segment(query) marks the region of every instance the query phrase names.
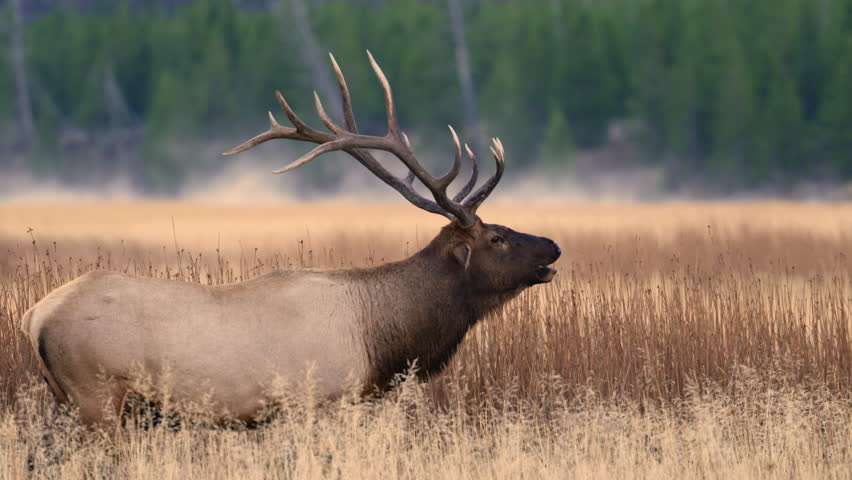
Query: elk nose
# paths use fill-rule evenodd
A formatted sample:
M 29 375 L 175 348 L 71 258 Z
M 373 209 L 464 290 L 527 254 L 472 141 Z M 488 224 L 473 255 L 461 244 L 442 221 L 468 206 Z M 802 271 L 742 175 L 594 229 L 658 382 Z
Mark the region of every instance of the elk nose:
M 552 246 L 554 247 L 555 251 L 555 257 L 558 258 L 561 256 L 562 251 L 560 247 L 555 241 L 551 240 Z

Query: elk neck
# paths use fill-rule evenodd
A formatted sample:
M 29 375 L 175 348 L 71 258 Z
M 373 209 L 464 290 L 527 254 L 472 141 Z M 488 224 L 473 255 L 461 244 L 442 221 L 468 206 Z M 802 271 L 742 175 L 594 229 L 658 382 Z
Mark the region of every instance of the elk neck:
M 417 375 L 422 378 L 439 373 L 455 352 L 469 329 L 488 313 L 493 311 L 515 295 L 483 292 L 471 283 L 463 267 L 446 250 L 451 233 L 445 229 L 425 248 L 408 259 L 360 271 L 355 292 L 363 309 L 361 317 L 363 335 L 362 340 L 367 352 L 369 374 L 365 387 L 365 394 L 388 389 L 395 374 L 407 372 L 412 362 L 416 361 Z

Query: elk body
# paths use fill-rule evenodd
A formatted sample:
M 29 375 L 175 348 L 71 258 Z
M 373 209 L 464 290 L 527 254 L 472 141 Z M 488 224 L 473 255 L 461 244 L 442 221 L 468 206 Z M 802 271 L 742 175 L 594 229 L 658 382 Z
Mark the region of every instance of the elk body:
M 110 272 L 92 272 L 54 291 L 26 313 L 22 324 L 40 358 L 43 375 L 59 401 L 76 405 L 85 424 L 103 424 L 109 420 L 109 406 L 117 410 L 142 375 L 150 377 L 155 385 L 163 375 L 168 375 L 170 397 L 179 402 L 208 401 L 213 415 L 250 421 L 271 400 L 270 383 L 283 380 L 286 385 L 312 377 L 319 397 L 333 399 L 356 387 L 366 394 L 388 389 L 393 377 L 415 360 L 423 377 L 441 371 L 472 325 L 530 286 L 551 281 L 557 271 L 550 266 L 562 253 L 554 241 L 482 222 L 475 212 L 498 183 L 503 173 L 504 151 L 498 139 L 492 148 L 498 171 L 476 191 L 477 169 L 474 154 L 465 146 L 472 165 L 471 178 L 452 199 L 446 189 L 461 171 L 461 147 L 454 131 L 455 160 L 448 174 L 435 178 L 416 160 L 405 134 L 399 130 L 389 83 L 368 51 L 369 60 L 384 89 L 389 131 L 383 138 L 358 134 L 346 82 L 336 62 L 331 58 L 342 93 L 345 127 L 338 126 L 326 115 L 317 96 L 318 115 L 332 134 L 311 129 L 293 112 L 279 92 L 275 95 L 295 128 L 281 127 L 270 113 L 271 128 L 225 154 L 236 154 L 272 139 L 283 138 L 317 143 L 317 148 L 275 173 L 290 171 L 327 152 L 344 150 L 420 209 L 446 216 L 451 220 L 423 250 L 404 260 L 370 269 L 277 271 L 239 284 L 214 286 L 136 277 Z M 391 152 L 410 170 L 403 179 L 392 175 L 368 152 L 373 149 Z M 413 187 L 415 178 L 429 190 L 433 199 L 422 196 Z

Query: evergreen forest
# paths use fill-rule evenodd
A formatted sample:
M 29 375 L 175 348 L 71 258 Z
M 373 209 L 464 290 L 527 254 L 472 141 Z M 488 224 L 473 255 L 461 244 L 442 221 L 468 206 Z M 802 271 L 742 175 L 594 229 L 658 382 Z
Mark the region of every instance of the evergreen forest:
M 538 169 L 571 176 L 585 152 L 613 152 L 599 168 L 659 168 L 663 191 L 691 183 L 716 196 L 748 191 L 790 192 L 802 182 L 837 186 L 852 182 L 852 0 L 457 0 L 466 66 L 458 58 L 460 46 L 447 1 L 401 0 L 243 1 L 229 0 L 88 2 L 85 8 L 68 1 L 30 12 L 24 0 L 6 0 L 0 8 L 0 175 L 21 171 L 36 177 L 81 184 L 124 175 L 144 191 L 169 193 L 195 172 L 212 172 L 227 162 L 216 154 L 267 128 L 266 111 L 271 110 L 285 123 L 272 93 L 279 88 L 303 119 L 319 128 L 311 92 L 316 89 L 333 111 L 336 89 L 326 52 L 333 52 L 348 80 L 361 131 L 385 134 L 385 114 L 381 91 L 364 53 L 368 48 L 380 62 L 393 87 L 402 126 L 423 150 L 448 159 L 451 152 L 446 124 L 452 124 L 476 146 L 485 144 L 478 136 L 503 138 L 513 170 Z M 305 171 L 306 179 L 330 185 L 340 180 L 321 168 Z M 465 98 L 459 68 L 469 68 L 473 97 Z

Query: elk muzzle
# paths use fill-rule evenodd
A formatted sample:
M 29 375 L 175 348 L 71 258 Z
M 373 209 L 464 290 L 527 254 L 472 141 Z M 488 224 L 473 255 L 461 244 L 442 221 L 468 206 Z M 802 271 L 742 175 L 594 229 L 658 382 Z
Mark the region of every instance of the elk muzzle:
M 555 241 L 545 238 L 541 239 L 547 243 L 546 249 L 550 251 L 549 255 L 543 263 L 536 268 L 535 276 L 538 283 L 548 283 L 554 278 L 558 271 L 552 265 L 561 255 L 561 249 Z

